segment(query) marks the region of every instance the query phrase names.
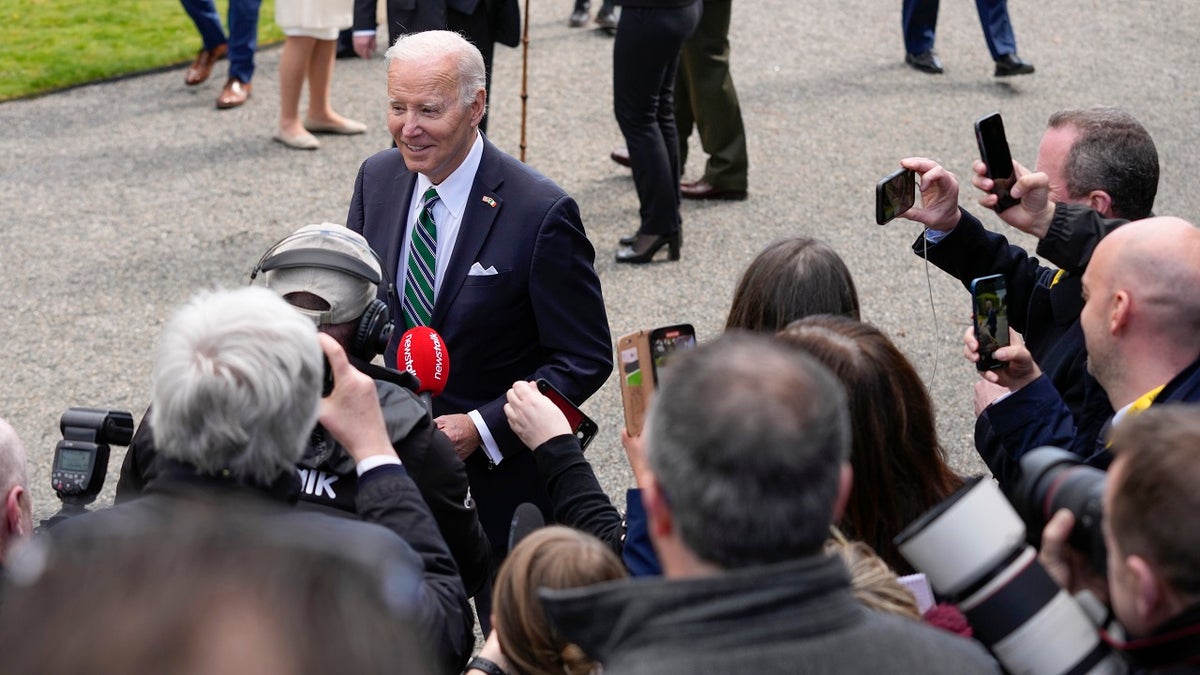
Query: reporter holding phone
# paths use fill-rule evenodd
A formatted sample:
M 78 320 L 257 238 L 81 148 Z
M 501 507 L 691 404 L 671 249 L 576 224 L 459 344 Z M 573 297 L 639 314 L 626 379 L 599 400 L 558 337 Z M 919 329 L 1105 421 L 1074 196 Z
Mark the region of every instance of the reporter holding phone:
M 627 513 L 623 518 L 601 486 L 565 416 L 553 402 L 539 391 L 535 382 L 517 381 L 508 392 L 504 410 L 513 431 L 526 446 L 532 448 L 539 474 L 545 483 L 557 522 L 588 532 L 602 541 L 625 562 L 632 575 L 659 574 L 658 564 L 647 535 L 640 489 L 630 489 L 626 495 Z M 623 429 L 622 440 L 639 487 L 644 472 L 640 438 L 630 437 Z

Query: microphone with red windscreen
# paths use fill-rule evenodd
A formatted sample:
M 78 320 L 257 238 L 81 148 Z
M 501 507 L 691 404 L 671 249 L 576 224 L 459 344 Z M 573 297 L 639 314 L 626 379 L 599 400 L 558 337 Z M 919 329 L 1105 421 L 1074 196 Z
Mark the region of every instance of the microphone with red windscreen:
M 399 341 L 396 363 L 417 377 L 420 382 L 417 392 L 432 415 L 431 398 L 441 393 L 446 386 L 450 364 L 447 350 L 441 337 L 437 332 L 426 326 L 416 326 L 405 332 Z

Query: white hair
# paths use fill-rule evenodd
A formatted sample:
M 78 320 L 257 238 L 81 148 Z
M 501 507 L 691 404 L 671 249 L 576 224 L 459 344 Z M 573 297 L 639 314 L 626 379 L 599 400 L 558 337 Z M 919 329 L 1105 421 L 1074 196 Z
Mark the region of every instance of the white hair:
M 261 287 L 247 287 L 232 291 L 217 291 L 198 295 L 176 312 L 162 333 L 154 368 L 151 420 L 160 454 L 213 474 L 226 472 L 236 479 L 266 483 L 295 468 L 316 422 L 323 371 L 322 353 L 313 324 L 272 291 Z
M 456 81 L 459 89 L 459 102 L 464 107 L 469 107 L 479 91 L 486 89 L 486 73 L 484 61 L 479 50 L 459 33 L 441 30 L 412 33 L 400 36 L 385 54 L 389 70 L 393 61 L 398 60 L 404 63 L 423 63 L 447 57 L 454 57 L 457 67 Z
M 26 487 L 28 483 L 26 452 L 16 432 L 4 419 L 0 418 L 0 498 L 7 494 L 10 489 L 17 486 Z

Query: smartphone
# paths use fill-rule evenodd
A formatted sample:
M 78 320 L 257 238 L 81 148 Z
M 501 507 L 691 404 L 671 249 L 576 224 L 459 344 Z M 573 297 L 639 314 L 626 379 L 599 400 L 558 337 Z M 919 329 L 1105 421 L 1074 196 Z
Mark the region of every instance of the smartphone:
M 696 346 L 695 330 L 691 324 L 678 324 L 654 329 L 650 331 L 649 338 L 651 364 L 656 384 L 661 381 L 661 375 L 671 359 L 671 353 L 683 349 L 690 349 Z
M 980 359 L 977 364 L 978 371 L 993 370 L 1006 367 L 1007 363 L 994 359 L 994 352 L 998 349 L 1009 345 L 1009 325 L 1007 311 L 1005 278 L 999 274 L 974 279 L 971 283 L 971 289 L 975 335 L 979 343 Z
M 570 426 L 572 431 L 579 440 L 582 448 L 586 449 L 595 436 L 598 430 L 598 425 L 545 379 L 538 379 L 536 383 L 539 391 L 553 402 L 564 414 Z
M 639 330 L 618 338 L 616 348 L 619 377 L 626 431 L 631 436 L 640 436 L 643 427 L 646 411 L 654 388 L 653 375 L 650 369 L 648 331 Z
M 998 197 L 998 201 L 993 210 L 999 213 L 1020 202 L 1012 197 L 1009 191 L 1015 180 L 1012 160 L 1000 112 L 996 112 L 981 118 L 975 122 L 975 132 L 981 158 L 987 168 L 987 176 L 994 181 L 994 188 L 990 191 Z
M 901 168 L 894 172 L 877 183 L 876 188 L 876 221 L 878 225 L 883 225 L 911 209 L 915 202 L 916 182 L 916 174 L 912 170 Z

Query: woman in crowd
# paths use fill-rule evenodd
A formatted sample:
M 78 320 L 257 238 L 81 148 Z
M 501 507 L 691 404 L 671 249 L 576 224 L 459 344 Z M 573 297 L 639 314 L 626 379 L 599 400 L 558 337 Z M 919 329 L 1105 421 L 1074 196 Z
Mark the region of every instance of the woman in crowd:
M 855 286 L 848 269 L 838 254 L 824 242 L 807 237 L 795 237 L 776 242 L 764 249 L 746 269 L 737 285 L 725 328 L 774 333 L 794 320 L 814 314 L 833 314 L 860 319 L 860 306 Z
M 332 109 L 330 95 L 339 31 L 351 27 L 353 20 L 353 0 L 276 0 L 276 22 L 286 36 L 280 59 L 280 111 L 279 126 L 273 138 L 289 148 L 314 151 L 321 145 L 313 133 L 352 135 L 364 133 L 367 127 L 362 123 L 342 116 Z M 309 84 L 307 115 L 302 121 L 299 114 L 301 92 L 306 78 Z
M 494 664 L 509 675 L 585 675 L 598 671 L 598 666 L 575 645 L 564 641 L 551 631 L 537 594 L 539 589 L 569 589 L 624 578 L 628 576 L 620 560 L 601 542 L 588 534 L 563 526 L 549 526 L 534 531 L 513 548 L 498 572 L 492 598 L 492 632 L 480 654 L 469 663 L 466 674 L 491 673 L 489 665 Z
M 639 201 L 640 222 L 636 234 L 621 238 L 616 258 L 617 263 L 649 263 L 665 245 L 670 260 L 679 260 L 681 239 L 679 146 L 674 118 L 673 92 L 680 53 L 684 42 L 698 27 L 702 9 L 700 0 L 617 0 L 622 7 L 613 52 L 613 80 L 614 112 L 628 149 L 631 169 Z
M 854 484 L 841 526 L 848 538 L 865 541 L 899 574 L 913 573 L 912 567 L 899 553 L 892 540 L 904 527 L 950 495 L 964 480 L 949 468 L 937 437 L 932 404 L 925 387 L 909 361 L 878 328 L 846 317 L 814 316 L 794 322 L 778 334 L 781 339 L 810 353 L 834 372 L 847 388 L 853 433 L 851 461 Z

